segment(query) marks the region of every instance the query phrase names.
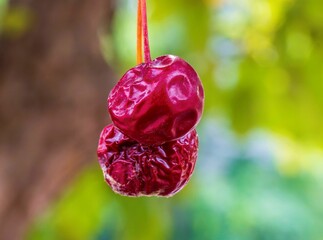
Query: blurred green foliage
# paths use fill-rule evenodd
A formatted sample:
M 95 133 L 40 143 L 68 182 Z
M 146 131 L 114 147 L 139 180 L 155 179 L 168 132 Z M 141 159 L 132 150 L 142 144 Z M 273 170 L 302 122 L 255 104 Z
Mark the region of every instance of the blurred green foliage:
M 0 34 L 10 38 L 15 38 L 19 37 L 27 31 L 29 30 L 34 20 L 34 16 L 33 15 L 26 7 L 10 7 L 9 9 L 7 0 L 0 0 Z
M 191 181 L 183 191 L 171 199 L 145 198 L 138 199 L 121 197 L 113 194 L 103 181 L 98 164 L 82 173 L 59 200 L 45 214 L 35 221 L 28 234 L 28 239 L 116 239 L 120 240 L 143 239 L 170 239 L 271 240 L 321 240 L 323 235 L 323 149 L 323 128 L 321 124 L 323 115 L 323 23 L 322 4 L 320 0 L 257 0 L 231 1 L 209 0 L 200 1 L 188 0 L 165 1 L 150 0 L 148 4 L 151 48 L 153 57 L 166 54 L 178 55 L 190 62 L 199 73 L 204 84 L 206 96 L 205 114 L 199 130 L 200 140 L 200 153 L 196 171 Z M 106 59 L 121 74 L 135 65 L 136 23 L 136 1 L 120 0 L 114 20 L 112 35 L 101 35 L 101 41 Z
M 6 12 L 7 6 L 7 1 L 5 0 L 0 0 L 0 34 L 2 29 L 3 23 L 3 18 Z

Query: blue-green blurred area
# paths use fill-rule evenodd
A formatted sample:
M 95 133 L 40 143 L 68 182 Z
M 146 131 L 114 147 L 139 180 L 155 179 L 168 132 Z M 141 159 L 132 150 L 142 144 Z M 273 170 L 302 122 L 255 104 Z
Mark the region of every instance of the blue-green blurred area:
M 275 240 L 323 240 L 323 94 L 323 17 L 321 0 L 206 0 L 202 1 L 190 0 L 149 0 L 148 4 L 150 40 L 153 58 L 166 54 L 178 55 L 193 65 L 203 81 L 206 95 L 204 117 L 198 128 L 200 143 L 199 157 L 194 175 L 188 185 L 173 198 L 126 198 L 114 194 L 105 183 L 97 163 L 79 175 L 73 184 L 68 186 L 63 196 L 31 225 L 26 239 L 52 239 L 143 240 L 160 239 Z M 135 65 L 136 29 L 136 0 L 119 0 L 114 19 L 114 26 L 111 35 L 101 34 L 102 46 L 106 59 L 120 75 Z

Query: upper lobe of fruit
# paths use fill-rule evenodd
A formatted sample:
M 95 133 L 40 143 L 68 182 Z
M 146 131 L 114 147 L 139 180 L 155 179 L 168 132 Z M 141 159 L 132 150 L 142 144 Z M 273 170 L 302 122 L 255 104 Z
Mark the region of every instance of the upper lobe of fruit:
M 196 126 L 200 119 L 203 111 L 204 95 L 202 84 L 196 72 L 188 63 L 176 56 L 168 55 L 159 57 L 151 62 L 139 65 L 129 70 L 121 79 L 111 92 L 108 99 L 108 109 L 113 122 L 123 133 L 141 143 L 149 145 L 156 144 L 160 144 L 169 141 L 175 140 L 183 136 Z
M 197 132 L 193 130 L 181 138 L 175 141 L 168 142 L 158 146 L 145 146 L 129 138 L 123 134 L 115 127 L 111 124 L 102 130 L 97 151 L 100 164 L 103 171 L 106 182 L 111 186 L 114 191 L 122 195 L 131 196 L 171 196 L 183 188 L 190 178 L 194 169 L 195 163 L 197 158 L 198 144 Z

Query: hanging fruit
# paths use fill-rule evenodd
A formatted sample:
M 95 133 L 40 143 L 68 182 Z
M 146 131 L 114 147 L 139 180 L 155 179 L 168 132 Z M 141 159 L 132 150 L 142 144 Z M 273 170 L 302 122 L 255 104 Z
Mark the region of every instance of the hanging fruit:
M 138 0 L 137 39 L 137 66 L 127 71 L 110 93 L 108 99 L 108 110 L 113 124 L 106 127 L 101 133 L 98 150 L 98 158 L 106 181 L 114 191 L 122 195 L 131 196 L 172 196 L 182 188 L 188 181 L 193 172 L 197 157 L 198 145 L 198 140 L 195 128 L 202 116 L 204 101 L 204 93 L 201 81 L 195 70 L 185 61 L 177 56 L 167 55 L 151 60 L 148 33 L 146 0 Z

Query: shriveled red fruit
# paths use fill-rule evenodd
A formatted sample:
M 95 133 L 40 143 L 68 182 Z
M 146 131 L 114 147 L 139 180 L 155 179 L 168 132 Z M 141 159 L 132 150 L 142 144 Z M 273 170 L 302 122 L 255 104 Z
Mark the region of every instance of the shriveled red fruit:
M 196 126 L 200 119 L 203 111 L 204 95 L 202 84 L 196 72 L 189 64 L 179 57 L 169 55 L 156 58 L 150 62 L 143 63 L 127 71 L 110 93 L 108 100 L 108 109 L 113 122 L 123 133 L 141 143 L 149 145 L 158 144 L 177 139 L 185 135 Z
M 101 134 L 97 151 L 99 162 L 103 171 L 105 180 L 116 193 L 127 196 L 163 196 L 170 197 L 183 188 L 190 178 L 196 163 L 198 147 L 198 139 L 196 131 L 193 130 L 181 138 L 175 141 L 168 142 L 158 146 L 145 146 L 129 138 L 119 131 L 115 126 L 111 124 L 104 128 Z

